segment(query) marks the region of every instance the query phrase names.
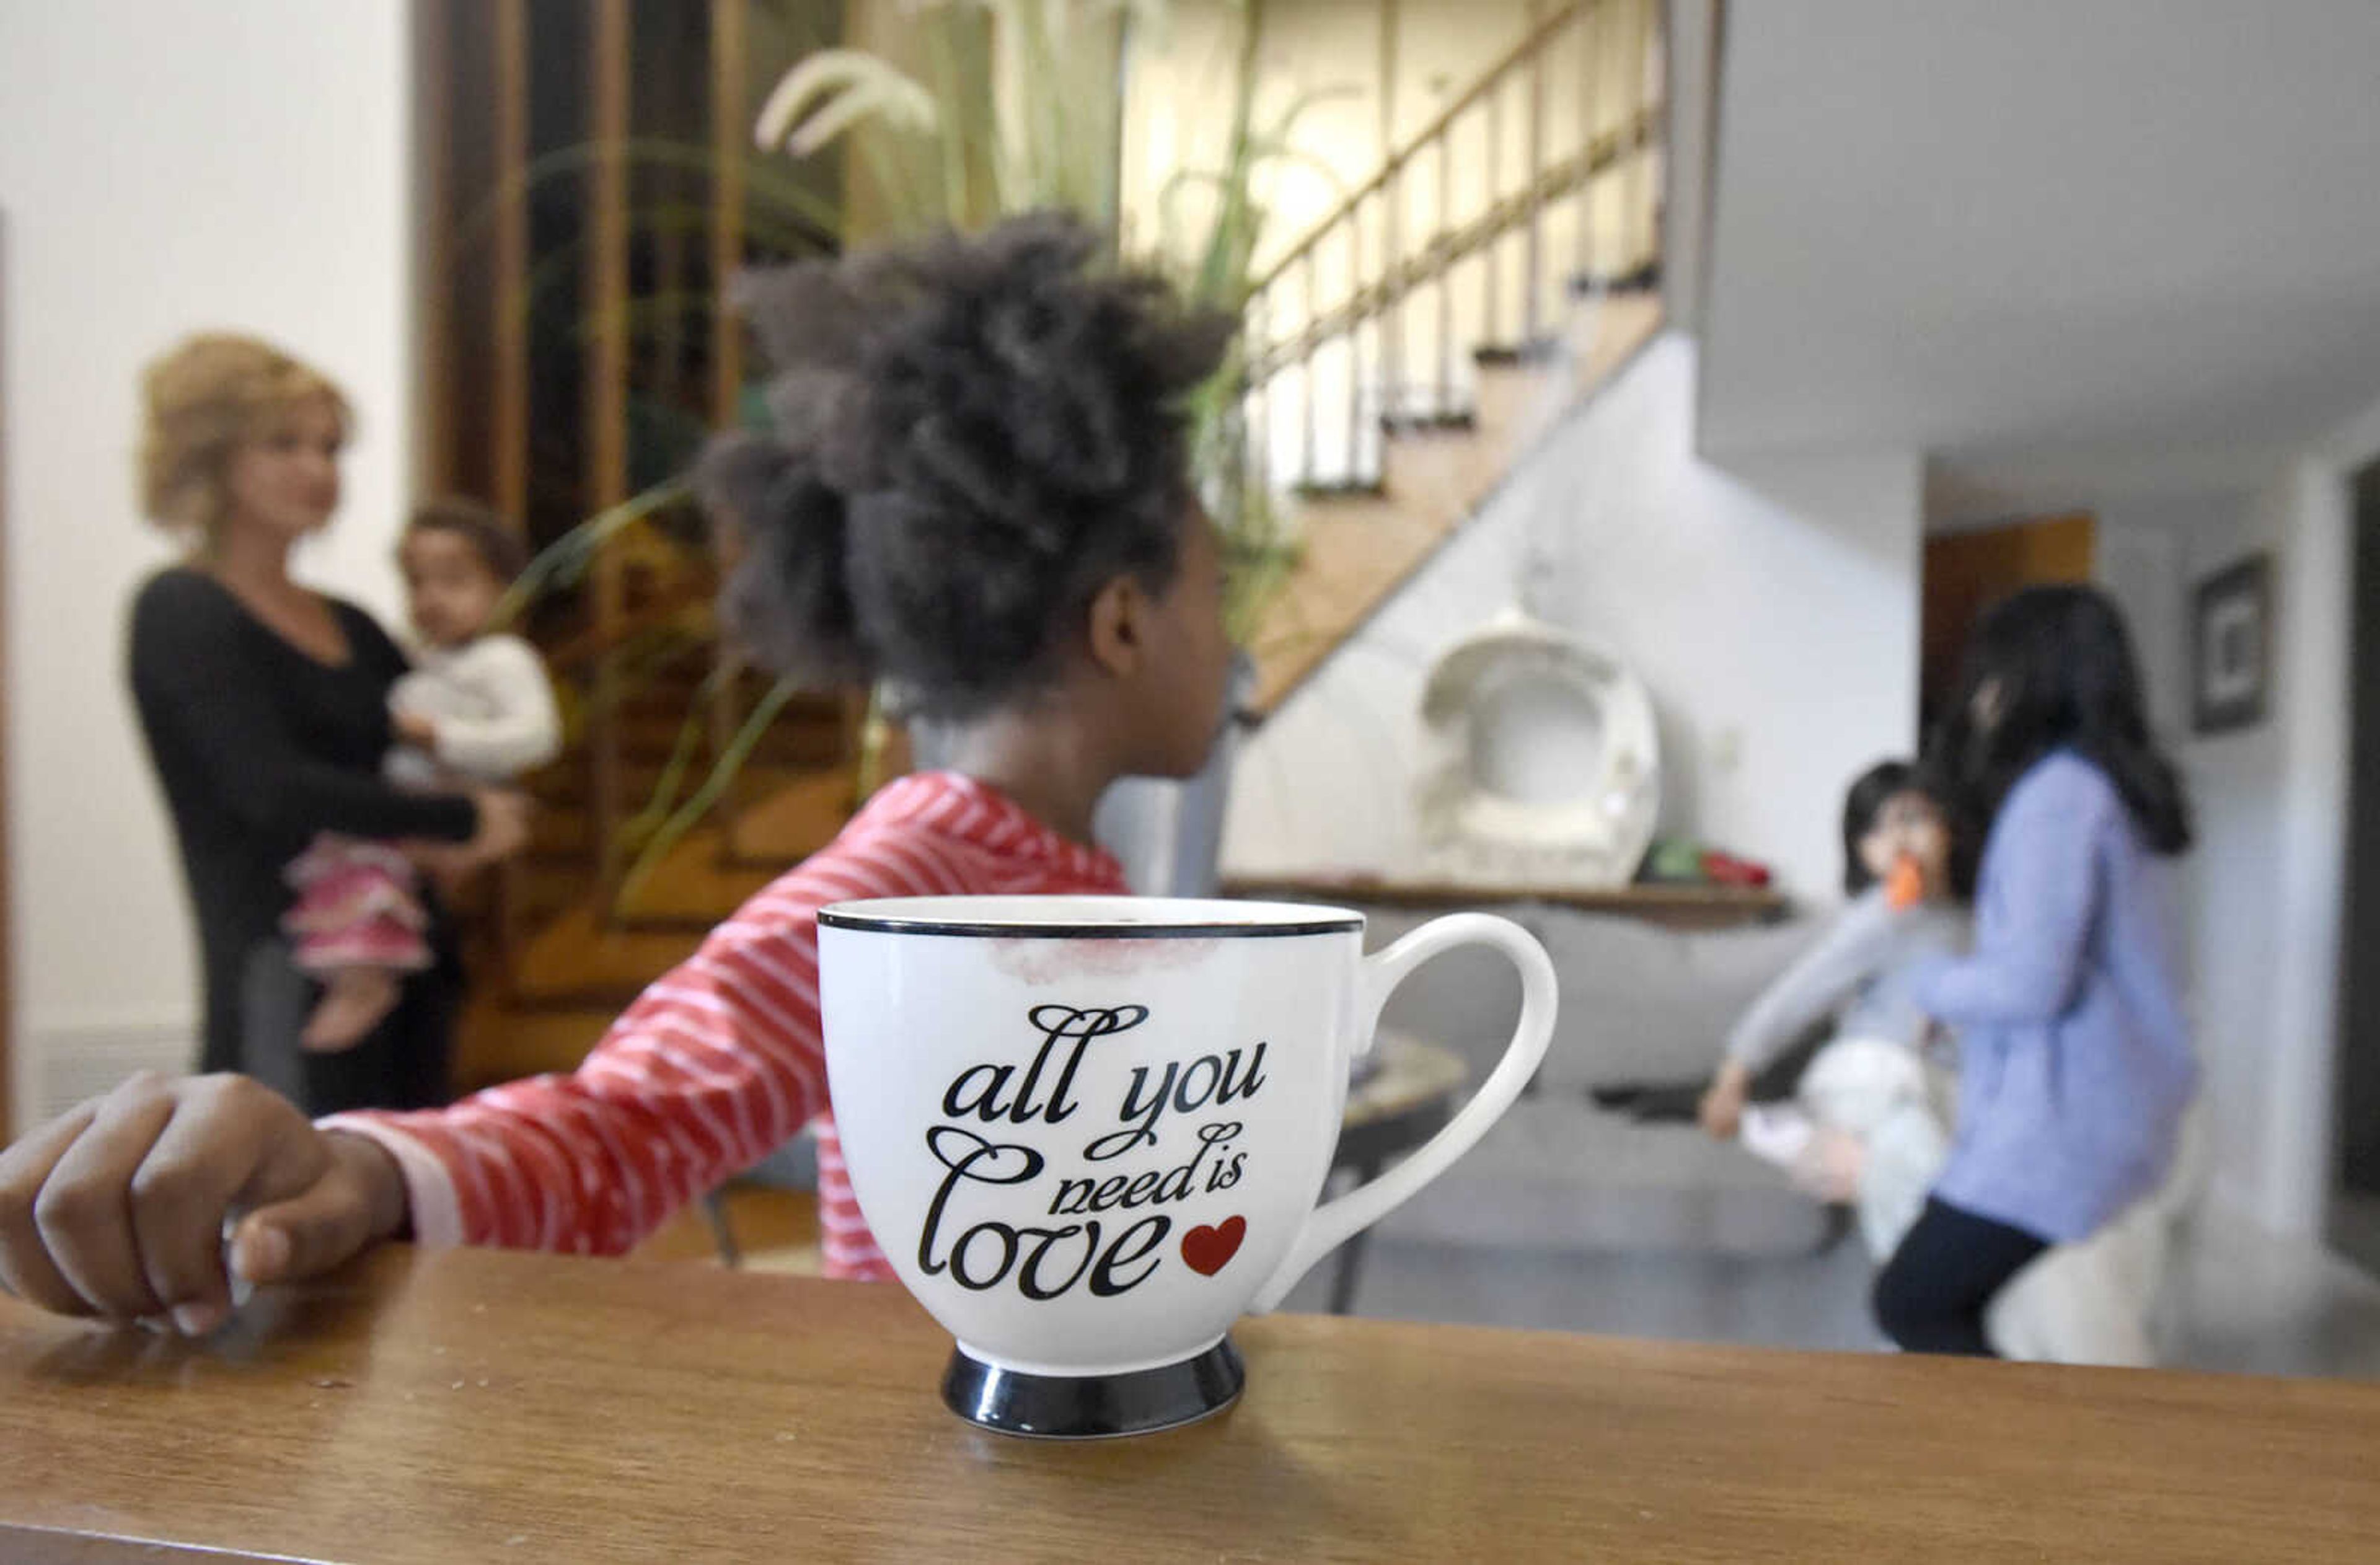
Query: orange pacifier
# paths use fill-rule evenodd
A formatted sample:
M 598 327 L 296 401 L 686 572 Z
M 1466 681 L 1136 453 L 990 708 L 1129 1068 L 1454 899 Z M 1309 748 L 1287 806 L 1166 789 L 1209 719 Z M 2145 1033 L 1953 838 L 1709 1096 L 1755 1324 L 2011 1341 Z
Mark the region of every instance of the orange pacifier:
M 1888 906 L 1896 911 L 1904 911 L 1924 901 L 1926 892 L 1925 877 L 1923 868 L 1913 856 L 1905 854 L 1897 857 L 1885 880 L 1886 894 Z

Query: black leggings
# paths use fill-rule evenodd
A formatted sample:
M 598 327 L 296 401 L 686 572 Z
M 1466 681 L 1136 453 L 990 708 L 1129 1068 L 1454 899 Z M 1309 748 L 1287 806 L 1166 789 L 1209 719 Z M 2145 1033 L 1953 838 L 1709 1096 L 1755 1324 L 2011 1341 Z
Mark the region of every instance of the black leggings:
M 1874 1288 L 1874 1309 L 1881 1328 L 1904 1352 L 1997 1357 L 1984 1329 L 1985 1312 L 1993 1298 L 2019 1270 L 2047 1248 L 2047 1242 L 2028 1231 L 1985 1218 L 1929 1196 L 1924 1210 L 1886 1265 Z

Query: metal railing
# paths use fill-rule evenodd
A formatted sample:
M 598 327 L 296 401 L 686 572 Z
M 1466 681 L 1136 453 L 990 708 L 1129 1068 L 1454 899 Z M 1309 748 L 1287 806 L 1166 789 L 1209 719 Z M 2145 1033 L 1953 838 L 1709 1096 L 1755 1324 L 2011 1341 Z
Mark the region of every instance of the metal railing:
M 1246 388 L 1250 481 L 1267 488 L 1363 485 L 1378 475 L 1378 432 L 1385 421 L 1445 419 L 1463 414 L 1470 348 L 1542 349 L 1576 294 L 1657 279 L 1660 262 L 1660 166 L 1667 116 L 1658 0 L 1570 0 L 1533 21 L 1524 38 L 1403 143 L 1260 275 L 1249 303 Z

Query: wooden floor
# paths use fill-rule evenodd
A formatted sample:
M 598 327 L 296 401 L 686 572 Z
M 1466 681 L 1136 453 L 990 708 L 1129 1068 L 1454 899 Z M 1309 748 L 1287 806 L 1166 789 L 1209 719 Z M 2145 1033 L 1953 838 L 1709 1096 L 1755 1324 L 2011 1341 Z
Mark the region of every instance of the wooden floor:
M 1587 1253 L 1448 1244 L 1399 1238 L 1393 1215 L 1367 1250 L 1353 1313 L 1371 1317 L 1839 1352 L 1884 1352 L 1868 1306 L 1876 1269 L 1855 1240 L 1806 1257 L 1758 1258 L 1654 1249 Z M 2160 1362 L 2168 1367 L 2262 1375 L 2380 1378 L 2380 1282 L 2309 1240 L 2275 1237 L 2222 1214 L 2207 1213 L 2184 1228 L 2154 1318 Z M 1282 1307 L 1293 1312 L 1325 1309 L 1331 1270 L 1327 1263 L 1300 1282 Z

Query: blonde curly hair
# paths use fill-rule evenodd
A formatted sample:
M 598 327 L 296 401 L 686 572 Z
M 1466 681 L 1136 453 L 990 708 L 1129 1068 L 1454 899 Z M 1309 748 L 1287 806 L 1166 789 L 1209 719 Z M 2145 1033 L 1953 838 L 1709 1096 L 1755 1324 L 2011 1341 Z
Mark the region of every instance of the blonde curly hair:
M 242 443 L 264 436 L 290 408 L 317 399 L 328 405 L 337 421 L 343 440 L 352 427 L 351 406 L 342 391 L 324 374 L 261 339 L 241 334 L 214 333 L 193 335 L 149 365 L 143 378 L 145 429 L 139 467 L 143 512 L 166 528 L 211 537 L 223 522 L 229 500 L 225 488 L 231 456 Z

